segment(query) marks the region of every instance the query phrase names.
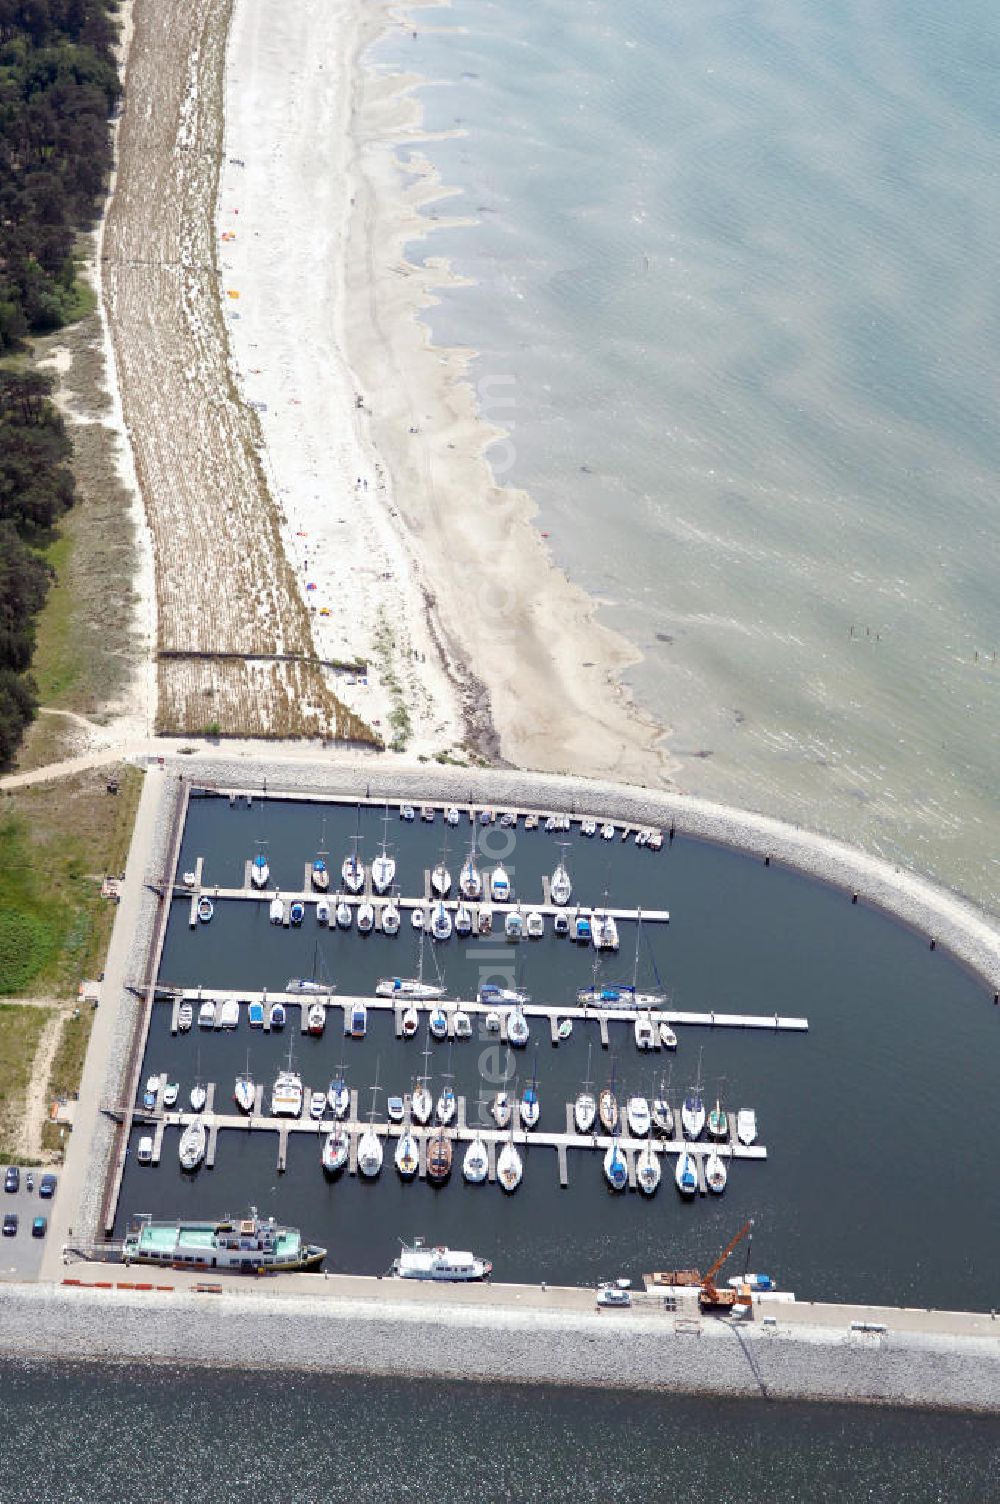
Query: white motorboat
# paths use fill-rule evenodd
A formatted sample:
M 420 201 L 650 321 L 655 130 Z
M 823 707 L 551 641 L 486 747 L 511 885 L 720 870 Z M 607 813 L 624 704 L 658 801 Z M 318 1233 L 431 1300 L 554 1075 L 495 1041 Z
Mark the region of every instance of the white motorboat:
M 208 923 L 213 917 L 214 909 L 213 903 L 206 895 L 202 895 L 199 899 L 197 905 L 197 916 L 198 920 L 204 923 Z
M 373 930 L 375 922 L 375 913 L 373 905 L 369 901 L 364 901 L 358 906 L 357 923 L 358 931 L 363 934 L 369 934 Z
M 510 882 L 506 871 L 502 865 L 498 865 L 490 875 L 490 895 L 493 902 L 500 903 L 507 903 L 510 898 Z
M 604 912 L 594 914 L 592 924 L 592 936 L 595 949 L 617 951 L 619 947 L 619 936 L 616 921 L 610 914 Z
M 602 838 L 607 841 L 613 840 L 615 832 L 614 824 L 610 822 L 605 822 L 601 827 L 600 833 Z
M 247 1072 L 236 1077 L 234 1092 L 234 1100 L 241 1111 L 249 1114 L 254 1110 L 256 1090 L 253 1078 Z
M 560 859 L 551 876 L 550 883 L 550 895 L 552 903 L 560 906 L 564 906 L 569 903 L 572 893 L 572 883 L 564 859 Z
M 473 927 L 472 912 L 465 903 L 459 903 L 455 917 L 455 932 L 462 937 L 468 936 L 471 932 Z
M 513 1104 L 510 1094 L 504 1090 L 500 1090 L 495 1095 L 490 1108 L 491 1114 L 498 1128 L 502 1129 L 508 1127 L 511 1121 L 513 1110 Z
M 177 1024 L 179 1031 L 185 1033 L 190 1031 L 193 1021 L 193 1009 L 190 1002 L 185 1001 L 180 1004 L 178 1012 Z
M 317 923 L 324 925 L 329 926 L 332 911 L 330 901 L 326 898 L 322 898 L 317 902 L 316 909 L 316 917 Z
M 394 936 L 398 933 L 400 926 L 400 912 L 394 901 L 389 901 L 382 910 L 381 921 L 381 927 L 384 934 Z
M 276 894 L 275 897 L 271 900 L 269 908 L 269 917 L 271 925 L 282 925 L 284 920 L 285 908 L 283 900 Z
M 525 830 L 529 831 L 537 829 L 539 825 L 539 817 L 537 813 L 532 812 L 525 815 L 524 826 Z
M 697 1192 L 698 1186 L 697 1171 L 694 1158 L 686 1151 L 678 1155 L 675 1171 L 675 1181 L 677 1188 L 682 1195 L 689 1197 L 694 1196 Z
M 479 936 L 485 936 L 490 934 L 492 930 L 492 909 L 484 905 L 479 908 L 477 927 Z
M 447 1036 L 447 1016 L 442 1007 L 438 1006 L 431 1011 L 428 1026 L 431 1035 L 438 1041 L 444 1040 Z
M 336 923 L 338 927 L 346 930 L 351 927 L 353 919 L 353 908 L 342 895 L 337 900 L 335 912 Z
M 460 813 L 457 807 L 452 806 L 447 809 L 444 816 L 446 823 L 450 826 L 454 827 L 458 825 L 460 820 Z
M 361 1000 L 356 1000 L 351 1007 L 349 1020 L 345 1020 L 345 1033 L 356 1039 L 364 1038 L 367 1028 L 367 1009 L 365 1003 Z
M 651 1120 L 648 1102 L 643 1097 L 629 1097 L 626 1106 L 626 1115 L 630 1131 L 634 1137 L 646 1137 L 650 1131 Z
M 463 1009 L 457 1008 L 453 1016 L 453 1037 L 457 1039 L 469 1039 L 472 1034 L 471 1018 Z
M 486 1280 L 492 1272 L 492 1264 L 466 1251 L 453 1251 L 443 1246 L 431 1248 L 425 1247 L 422 1240 L 417 1238 L 412 1246 L 403 1245 L 399 1257 L 393 1262 L 392 1272 L 395 1277 L 411 1279 L 449 1282 Z
M 145 1135 L 140 1138 L 137 1148 L 137 1161 L 139 1165 L 151 1165 L 153 1157 L 154 1141 L 152 1135 Z
M 269 879 L 269 865 L 265 854 L 261 851 L 254 858 L 251 864 L 250 875 L 252 885 L 259 890 L 267 886 Z
M 498 1011 L 491 1009 L 486 1014 L 484 1020 L 484 1026 L 487 1033 L 495 1034 L 500 1032 L 501 1024 L 501 1017 Z
M 508 1016 L 508 1039 L 510 1044 L 516 1048 L 523 1048 L 527 1043 L 530 1031 L 527 1021 L 519 1008 L 515 1008 Z
M 567 1016 L 559 1022 L 557 1028 L 557 1040 L 560 1042 L 565 1042 L 572 1036 L 573 1030 L 573 1020 Z
M 436 864 L 431 873 L 431 884 L 433 892 L 442 898 L 446 897 L 450 891 L 452 884 L 451 874 L 442 860 Z
M 383 1147 L 382 1142 L 370 1124 L 364 1131 L 359 1139 L 357 1163 L 359 1173 L 367 1178 L 375 1178 L 381 1170 L 383 1163 Z
M 269 1011 L 269 1022 L 271 1030 L 280 1030 L 284 1027 L 286 1020 L 286 1010 L 283 1003 L 276 1001 L 271 1004 Z
M 531 910 L 526 917 L 525 926 L 527 934 L 530 939 L 540 939 L 544 934 L 544 919 L 541 913 L 536 910 Z
M 301 900 L 294 900 L 290 903 L 289 912 L 290 925 L 297 927 L 302 924 L 305 916 L 305 907 Z
M 189 1171 L 196 1169 L 204 1158 L 207 1144 L 207 1132 L 204 1122 L 199 1118 L 187 1125 L 181 1137 L 179 1147 L 179 1157 L 182 1168 Z
M 605 1153 L 603 1166 L 605 1177 L 611 1189 L 617 1192 L 624 1191 L 628 1184 L 628 1174 L 627 1165 L 616 1136 Z
M 179 1083 L 168 1083 L 163 1087 L 162 1102 L 163 1107 L 168 1109 L 174 1107 L 177 1103 L 179 1092 Z
M 663 1047 L 670 1050 L 675 1050 L 677 1047 L 677 1035 L 669 1023 L 662 1019 L 659 1025 L 660 1040 Z
M 411 1104 L 411 1114 L 414 1120 L 421 1125 L 426 1125 L 429 1121 L 433 1111 L 433 1099 L 425 1081 L 421 1079 L 417 1084 L 412 1095 Z
M 597 823 L 593 818 L 588 818 L 581 821 L 581 834 L 585 837 L 591 838 L 595 836 L 597 829 Z
M 524 927 L 522 915 L 519 910 L 512 910 L 505 915 L 505 935 L 509 942 L 519 942 L 523 935 Z
M 350 1149 L 350 1136 L 343 1127 L 335 1126 L 325 1137 L 322 1153 L 322 1168 L 329 1174 L 336 1174 L 344 1168 L 348 1161 Z
M 326 1093 L 319 1091 L 313 1091 L 310 1096 L 309 1112 L 310 1118 L 317 1121 L 323 1118 L 326 1106 Z
M 418 905 L 411 912 L 411 925 L 414 930 L 421 931 L 425 928 L 425 914 L 423 908 Z
M 322 1035 L 325 1029 L 326 1015 L 326 1005 L 322 1002 L 317 1000 L 310 1005 L 307 1012 L 307 1030 L 309 1034 L 316 1036 Z
M 483 892 L 483 881 L 475 860 L 475 849 L 474 842 L 459 874 L 459 889 L 463 897 L 467 900 L 475 902 L 481 899 Z
M 647 1143 L 638 1156 L 636 1162 L 636 1180 L 640 1190 L 647 1196 L 652 1195 L 657 1189 L 660 1183 L 662 1171 L 660 1161 L 651 1145 Z
M 292 1067 L 292 1055 L 290 1046 L 288 1063 L 287 1067 L 278 1073 L 271 1093 L 271 1116 L 300 1117 L 303 1105 L 303 1086 L 301 1077 Z
M 398 1172 L 402 1178 L 407 1180 L 411 1179 L 416 1175 L 419 1168 L 419 1148 L 416 1138 L 409 1132 L 404 1132 L 398 1139 L 394 1155 L 395 1164 Z
M 431 922 L 431 932 L 434 939 L 440 942 L 447 941 L 451 936 L 453 925 L 452 917 L 441 900 L 433 907 Z
M 214 1028 L 216 1020 L 216 1001 L 211 998 L 205 998 L 200 1002 L 198 1017 L 199 1028 L 206 1029 Z
M 217 1026 L 222 1029 L 231 1030 L 238 1027 L 240 1014 L 239 1001 L 233 998 L 227 998 L 223 1002 L 217 1016 Z
M 554 934 L 558 937 L 564 937 L 569 934 L 570 924 L 569 916 L 564 912 L 559 912 L 553 918 L 553 928 Z
M 727 1168 L 725 1162 L 714 1147 L 705 1160 L 705 1179 L 710 1191 L 715 1194 L 721 1194 L 725 1189 L 727 1181 Z
M 413 822 L 415 818 L 415 811 L 412 805 L 408 804 L 400 804 L 399 815 L 400 819 L 408 823 Z
M 401 1023 L 401 1031 L 404 1038 L 413 1038 L 417 1033 L 419 1026 L 419 1015 L 416 1008 L 412 1004 L 404 1011 Z
M 748 1109 L 740 1109 L 737 1114 L 737 1137 L 741 1143 L 747 1146 L 753 1144 L 757 1136 L 757 1127 L 755 1111 Z
M 388 1118 L 391 1123 L 398 1123 L 402 1122 L 405 1112 L 405 1104 L 402 1096 L 396 1094 L 388 1097 L 387 1102 L 387 1112 Z
M 634 1021 L 634 1037 L 637 1048 L 642 1051 L 654 1050 L 657 1042 L 656 1031 L 649 1014 L 638 1014 Z
M 654 1096 L 651 1106 L 651 1120 L 658 1133 L 666 1137 L 673 1136 L 674 1118 L 673 1112 L 663 1092 L 662 1083 L 659 1095 Z
M 516 1190 L 521 1182 L 523 1171 L 522 1161 L 518 1151 L 512 1140 L 505 1143 L 498 1156 L 496 1170 L 498 1181 L 505 1192 L 511 1193 Z
M 421 820 L 427 823 L 433 823 L 435 816 L 435 811 L 433 807 L 429 805 L 421 806 L 420 815 Z
M 207 1089 L 199 1080 L 191 1089 L 189 1095 L 189 1099 L 192 1111 L 199 1113 L 204 1110 L 207 1103 Z
M 477 1137 L 470 1142 L 466 1149 L 463 1159 L 463 1176 L 466 1181 L 473 1184 L 479 1184 L 484 1182 L 488 1173 L 488 1152 L 486 1146 L 481 1138 Z

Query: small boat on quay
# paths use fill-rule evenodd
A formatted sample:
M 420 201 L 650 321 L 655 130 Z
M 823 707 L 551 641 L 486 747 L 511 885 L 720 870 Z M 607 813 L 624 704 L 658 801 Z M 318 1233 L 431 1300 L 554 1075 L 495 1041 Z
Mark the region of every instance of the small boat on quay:
M 263 1029 L 265 1015 L 263 1002 L 255 1000 L 249 1003 L 248 1012 L 248 1022 L 250 1029 Z
M 177 1024 L 178 1030 L 183 1033 L 189 1032 L 192 1026 L 193 1020 L 193 1008 L 190 1002 L 186 1001 L 181 1003 L 178 1011 Z
M 505 903 L 509 901 L 511 895 L 509 877 L 503 865 L 499 863 L 490 876 L 490 897 L 494 903 Z
M 697 1170 L 693 1156 L 685 1151 L 678 1155 L 675 1171 L 675 1181 L 678 1191 L 686 1197 L 694 1196 L 698 1190 Z
M 595 836 L 597 831 L 597 823 L 593 818 L 588 818 L 581 821 L 581 834 L 585 837 L 591 838 Z
M 469 1184 L 481 1184 L 486 1180 L 489 1164 L 487 1147 L 480 1137 L 476 1137 L 467 1146 L 463 1159 L 463 1177 Z
M 227 998 L 223 1002 L 217 1014 L 217 1025 L 220 1029 L 229 1030 L 237 1028 L 239 1023 L 239 1000 L 232 998 Z
M 260 1269 L 304 1269 L 314 1267 L 323 1261 L 327 1250 L 317 1245 L 303 1244 L 298 1230 L 279 1225 L 273 1218 L 261 1219 L 252 1207 L 249 1216 L 240 1220 L 155 1222 L 143 1215 L 125 1236 L 122 1255 L 125 1264 L 140 1263 L 211 1270 L 215 1272 L 255 1272 Z
M 466 1251 L 453 1251 L 443 1246 L 429 1248 L 418 1238 L 409 1246 L 403 1244 L 399 1256 L 394 1260 L 391 1271 L 394 1277 L 410 1279 L 450 1282 L 482 1281 L 488 1278 L 492 1272 L 492 1263 Z
M 601 827 L 600 833 L 602 839 L 609 841 L 614 839 L 615 829 L 613 822 L 605 822 Z
M 572 893 L 572 883 L 566 865 L 564 856 L 561 856 L 550 878 L 550 897 L 552 903 L 562 907 L 569 903 Z
M 381 928 L 383 933 L 390 936 L 395 936 L 399 932 L 401 920 L 399 909 L 394 901 L 390 900 L 384 907 L 381 914 Z
M 429 805 L 421 806 L 420 815 L 421 820 L 427 823 L 433 823 L 435 816 L 435 811 L 433 807 Z
M 441 1131 L 432 1134 L 427 1141 L 427 1158 L 426 1173 L 428 1179 L 437 1184 L 443 1183 L 451 1174 L 453 1151 L 451 1140 Z
M 412 1004 L 404 1010 L 401 1022 L 401 1031 L 404 1038 L 409 1039 L 415 1036 L 419 1027 L 419 1015 L 417 1010 Z
M 206 895 L 202 895 L 199 899 L 197 905 L 197 919 L 203 923 L 208 923 L 213 918 L 214 908 L 212 901 Z
M 259 890 L 267 886 L 270 874 L 268 861 L 264 851 L 258 851 L 252 861 L 250 871 L 251 885 Z
M 284 923 L 285 908 L 283 900 L 277 894 L 272 899 L 269 906 L 269 919 L 271 924 L 279 926 Z
M 523 1174 L 523 1167 L 520 1155 L 511 1137 L 504 1145 L 498 1156 L 496 1169 L 497 1179 L 504 1191 L 512 1194 L 520 1185 Z
M 419 1168 L 419 1149 L 417 1141 L 413 1134 L 407 1131 L 400 1136 L 397 1142 L 394 1158 L 396 1168 L 401 1177 L 405 1180 L 411 1179 L 416 1175 Z
M 628 1184 L 628 1168 L 616 1134 L 606 1152 L 603 1165 L 605 1177 L 610 1188 L 616 1192 L 624 1191 Z
M 350 1147 L 350 1138 L 347 1130 L 340 1126 L 334 1126 L 325 1137 L 322 1151 L 321 1160 L 324 1171 L 329 1175 L 338 1174 L 348 1162 Z
M 727 1181 L 727 1166 L 715 1147 L 705 1160 L 705 1180 L 710 1191 L 714 1194 L 721 1194 L 725 1189 Z
M 431 918 L 431 932 L 435 941 L 442 942 L 447 941 L 451 936 L 453 925 L 452 917 L 442 900 L 433 907 Z
M 198 1024 L 200 1029 L 214 1029 L 216 1018 L 216 1001 L 211 998 L 205 998 L 200 1002 L 198 1017 Z
M 510 1044 L 516 1048 L 523 1048 L 527 1044 L 530 1031 L 524 1015 L 519 1008 L 515 1008 L 508 1016 L 508 1039 Z
M 590 1074 L 591 1068 L 592 1046 L 588 1044 L 588 1052 L 587 1075 L 574 1102 L 574 1119 L 576 1130 L 579 1134 L 590 1134 L 596 1118 L 597 1106 L 592 1089 L 593 1084 Z
M 307 1013 L 307 1032 L 314 1036 L 321 1036 L 325 1030 L 326 1014 L 326 1005 L 322 1002 L 317 1000 L 310 1004 Z
M 358 1000 L 352 1005 L 349 1022 L 344 1029 L 352 1038 L 359 1039 L 365 1037 L 367 1026 L 367 1009 L 363 1001 Z
M 728 1132 L 728 1115 L 721 1107 L 720 1099 L 717 1098 L 715 1105 L 709 1112 L 707 1123 L 709 1137 L 716 1140 L 726 1139 Z
M 459 889 L 463 898 L 472 902 L 478 902 L 483 896 L 483 881 L 475 859 L 475 837 L 473 837 L 469 852 L 459 874 Z
M 181 1137 L 179 1147 L 179 1157 L 182 1170 L 194 1171 L 204 1159 L 207 1143 L 207 1133 L 203 1119 L 199 1118 L 187 1125 Z
M 276 1001 L 271 1004 L 269 1012 L 269 1022 L 271 1030 L 282 1030 L 286 1021 L 286 1010 L 284 1004 Z
M 538 814 L 533 812 L 525 815 L 524 824 L 524 830 L 529 831 L 538 829 L 540 823 Z
M 296 927 L 300 926 L 303 922 L 305 914 L 304 904 L 299 900 L 293 900 L 290 905 L 289 914 L 290 924 Z
M 368 901 L 362 901 L 358 907 L 357 916 L 357 927 L 360 934 L 368 934 L 372 932 L 375 922 L 375 913 L 373 905 Z
M 756 1113 L 750 1109 L 740 1109 L 737 1114 L 737 1137 L 742 1144 L 749 1146 L 756 1140 L 757 1134 Z

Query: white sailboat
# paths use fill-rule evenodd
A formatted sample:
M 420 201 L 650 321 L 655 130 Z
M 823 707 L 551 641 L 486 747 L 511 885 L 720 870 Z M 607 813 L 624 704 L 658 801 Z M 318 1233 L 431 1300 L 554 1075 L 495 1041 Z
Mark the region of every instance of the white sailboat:
M 363 900 L 358 907 L 357 920 L 357 927 L 360 934 L 368 934 L 372 932 L 375 922 L 375 913 L 374 908 L 370 901 Z
M 424 935 L 422 929 L 419 935 L 417 977 L 383 977 L 376 982 L 375 996 L 416 1001 L 440 999 L 445 994 L 445 988 L 440 978 L 436 984 L 423 981 Z
M 487 1176 L 489 1167 L 488 1152 L 485 1144 L 481 1138 L 477 1136 L 467 1146 L 463 1159 L 463 1176 L 466 1181 L 472 1184 L 480 1184 L 484 1182 Z
M 394 1158 L 396 1168 L 401 1177 L 405 1180 L 413 1179 L 419 1168 L 419 1147 L 416 1139 L 412 1133 L 407 1130 L 398 1139 L 395 1151 Z
M 469 852 L 459 874 L 459 889 L 464 899 L 473 902 L 478 902 L 483 896 L 483 881 L 475 859 L 475 834 L 473 833 Z
M 244 1073 L 236 1077 L 234 1092 L 234 1100 L 241 1111 L 248 1114 L 252 1112 L 255 1104 L 256 1086 L 249 1069 L 249 1054 L 248 1052 L 246 1069 Z
M 606 1180 L 613 1191 L 620 1192 L 626 1189 L 628 1182 L 628 1174 L 627 1165 L 616 1134 L 605 1153 L 603 1167 Z
M 520 1117 L 525 1128 L 530 1129 L 538 1124 L 540 1113 L 540 1103 L 537 1088 L 537 1044 L 533 1066 L 533 1073 L 530 1083 L 524 1090 L 520 1104 Z
M 692 1141 L 697 1140 L 705 1126 L 706 1114 L 703 1097 L 703 1089 L 701 1075 L 702 1051 L 699 1050 L 698 1074 L 696 1082 L 690 1089 L 688 1095 L 684 1098 L 681 1111 L 682 1126 L 686 1137 Z
M 435 941 L 442 942 L 447 941 L 451 936 L 453 925 L 453 920 L 443 901 L 439 901 L 432 910 L 431 925 L 431 932 Z
M 207 1132 L 203 1119 L 197 1118 L 186 1127 L 181 1137 L 179 1147 L 179 1156 L 181 1167 L 186 1170 L 191 1171 L 197 1168 L 204 1158 L 207 1144 Z
M 727 1168 L 725 1162 L 715 1147 L 705 1160 L 705 1177 L 709 1190 L 714 1194 L 721 1194 L 725 1189 L 727 1181 Z
M 649 1106 L 645 1098 L 634 1095 L 627 1100 L 626 1109 L 626 1116 L 629 1128 L 634 1137 L 646 1137 L 650 1131 L 651 1121 Z
M 592 1090 L 593 1084 L 590 1074 L 591 1070 L 592 1045 L 588 1044 L 588 1053 L 587 1076 L 574 1102 L 574 1118 L 576 1129 L 579 1134 L 589 1134 L 593 1128 L 596 1116 L 597 1104 Z
M 646 1143 L 636 1159 L 636 1180 L 641 1192 L 647 1196 L 653 1195 L 659 1186 L 662 1174 L 662 1169 L 660 1161 L 652 1146 L 652 1117 L 647 1108 Z M 655 1099 L 654 1084 L 651 1080 L 651 1099 Z M 633 1121 L 629 1113 L 630 1122 Z
M 446 864 L 447 842 L 445 842 L 442 851 L 441 857 L 431 872 L 431 883 L 432 891 L 440 898 L 448 897 L 452 884 L 452 878 Z
M 685 1150 L 678 1155 L 675 1170 L 675 1181 L 678 1191 L 686 1197 L 692 1197 L 697 1193 L 698 1185 L 696 1165 L 693 1156 Z
M 562 854 L 550 878 L 550 895 L 552 903 L 559 906 L 564 906 L 569 903 L 572 893 L 572 884 L 565 861 L 566 843 L 559 843 Z
M 335 1174 L 342 1170 L 348 1161 L 350 1148 L 350 1138 L 346 1129 L 336 1124 L 325 1137 L 321 1158 L 323 1169 L 330 1175 Z
M 396 864 L 394 859 L 387 853 L 387 833 L 389 814 L 387 806 L 383 818 L 384 829 L 381 850 L 372 863 L 371 871 L 373 887 L 376 893 L 383 894 L 390 890 L 395 877 Z
M 361 840 L 360 829 L 360 804 L 358 810 L 358 824 L 357 833 L 352 838 L 352 852 L 344 859 L 341 870 L 343 883 L 349 893 L 356 895 L 363 891 L 365 880 L 365 869 L 359 858 L 358 849 Z
M 372 1087 L 372 1104 L 369 1114 L 369 1123 L 359 1139 L 358 1145 L 357 1164 L 359 1173 L 366 1178 L 375 1178 L 382 1168 L 384 1154 L 382 1141 L 374 1130 L 375 1099 L 378 1091 L 378 1063 L 377 1061 L 375 1082 Z
M 381 916 L 381 927 L 384 934 L 395 937 L 400 928 L 401 918 L 399 909 L 393 897 L 384 907 Z
M 511 1045 L 517 1048 L 523 1048 L 527 1044 L 530 1032 L 529 1027 L 524 1015 L 519 1006 L 515 1006 L 508 1016 L 508 1039 Z
M 411 1114 L 414 1121 L 421 1125 L 426 1125 L 430 1120 L 434 1107 L 433 1099 L 429 1087 L 430 1074 L 429 1070 L 430 1048 L 429 1030 L 425 1040 L 424 1059 L 424 1074 L 418 1078 L 411 1100 Z
M 350 1093 L 346 1083 L 344 1062 L 342 1058 L 337 1074 L 330 1082 L 327 1093 L 328 1104 L 336 1119 L 343 1119 L 347 1115 L 350 1105 Z
M 497 1179 L 504 1191 L 512 1194 L 520 1185 L 523 1174 L 523 1166 L 521 1157 L 514 1143 L 512 1124 L 510 1137 L 499 1153 L 496 1167 Z
M 353 919 L 353 909 L 344 896 L 339 894 L 335 910 L 335 916 L 337 927 L 347 930 L 351 927 Z

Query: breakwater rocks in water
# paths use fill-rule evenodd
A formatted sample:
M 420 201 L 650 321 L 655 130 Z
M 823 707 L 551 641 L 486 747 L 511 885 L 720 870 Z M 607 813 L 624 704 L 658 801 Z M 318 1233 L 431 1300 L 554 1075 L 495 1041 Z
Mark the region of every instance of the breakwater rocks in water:
M 388 767 L 366 762 L 352 768 L 341 763 L 308 759 L 229 757 L 199 758 L 196 764 L 178 760 L 173 767 L 197 783 L 218 788 L 371 799 L 376 801 L 448 804 L 454 802 L 502 808 L 536 809 L 615 820 L 636 827 L 651 826 L 731 847 L 814 876 L 888 912 L 958 958 L 994 989 L 1000 989 L 1000 924 L 958 896 L 873 855 L 820 834 L 767 817 L 683 795 L 622 784 L 505 769 L 421 768 Z
M 786 1321 L 779 1312 L 777 1326 L 677 1319 L 663 1312 L 599 1312 L 582 1308 L 587 1292 L 553 1292 L 550 1306 L 536 1304 L 536 1290 L 508 1291 L 509 1303 L 490 1290 L 491 1303 L 406 1298 L 384 1285 L 375 1299 L 338 1297 L 324 1281 L 316 1295 L 242 1291 L 227 1283 L 220 1294 L 12 1285 L 0 1287 L 0 1356 L 73 1360 L 152 1361 L 280 1371 L 344 1372 L 570 1385 L 987 1411 L 1000 1412 L 1000 1339 L 950 1333 L 929 1317 L 930 1331 L 852 1331 L 846 1316 L 837 1326 Z M 154 1271 L 150 1278 L 170 1284 L 176 1276 Z

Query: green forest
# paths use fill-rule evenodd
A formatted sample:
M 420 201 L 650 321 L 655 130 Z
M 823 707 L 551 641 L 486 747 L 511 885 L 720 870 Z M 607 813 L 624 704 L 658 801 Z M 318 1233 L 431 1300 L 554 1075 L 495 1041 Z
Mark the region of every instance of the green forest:
M 74 255 L 76 236 L 95 221 L 111 162 L 109 120 L 118 102 L 120 85 L 112 49 L 116 38 L 115 6 L 101 0 L 0 0 L 0 768 L 9 764 L 37 702 L 30 667 L 34 643 L 34 619 L 46 599 L 50 570 L 40 555 L 74 496 L 69 441 L 61 418 L 50 400 L 51 382 L 27 364 L 31 336 L 52 332 L 73 318 L 79 302 Z

